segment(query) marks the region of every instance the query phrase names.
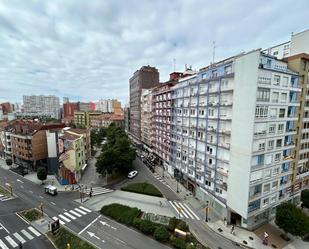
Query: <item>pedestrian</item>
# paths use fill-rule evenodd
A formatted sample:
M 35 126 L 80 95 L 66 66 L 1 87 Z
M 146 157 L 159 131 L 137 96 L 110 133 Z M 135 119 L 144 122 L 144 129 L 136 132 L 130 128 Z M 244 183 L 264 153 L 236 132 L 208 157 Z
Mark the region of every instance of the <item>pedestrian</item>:
M 227 224 L 227 220 L 225 216 L 224 218 L 224 224 L 226 227 Z
M 22 242 L 19 242 L 19 249 L 22 249 L 23 247 Z
M 160 200 L 159 202 L 160 208 L 162 206 L 162 202 Z
M 234 225 L 232 225 L 231 230 L 231 234 L 235 235 L 233 234 L 235 234 L 234 229 L 235 229 Z

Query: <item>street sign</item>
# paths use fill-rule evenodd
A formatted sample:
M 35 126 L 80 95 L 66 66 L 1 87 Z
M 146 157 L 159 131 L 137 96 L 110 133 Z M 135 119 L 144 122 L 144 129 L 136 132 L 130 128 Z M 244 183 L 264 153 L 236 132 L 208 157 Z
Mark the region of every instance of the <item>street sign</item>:
M 60 223 L 58 218 L 57 220 L 56 220 L 52 223 L 51 224 L 52 233 L 55 234 L 57 234 L 58 233 L 60 228 Z

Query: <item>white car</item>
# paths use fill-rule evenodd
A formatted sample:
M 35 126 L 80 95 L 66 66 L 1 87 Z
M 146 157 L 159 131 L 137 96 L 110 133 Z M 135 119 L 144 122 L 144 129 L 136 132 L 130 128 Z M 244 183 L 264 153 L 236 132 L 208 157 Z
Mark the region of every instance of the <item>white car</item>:
M 135 171 L 131 171 L 128 175 L 128 178 L 132 179 L 133 178 L 138 174 L 138 171 L 137 170 L 133 170 Z

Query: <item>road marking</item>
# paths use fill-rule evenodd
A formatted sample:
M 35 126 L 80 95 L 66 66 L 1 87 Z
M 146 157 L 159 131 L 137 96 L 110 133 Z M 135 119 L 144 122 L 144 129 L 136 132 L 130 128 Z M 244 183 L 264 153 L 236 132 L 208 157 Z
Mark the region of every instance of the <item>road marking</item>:
M 52 205 L 57 205 L 53 202 L 51 202 Z
M 181 206 L 182 210 L 186 211 L 184 212 L 187 213 L 190 217 L 191 219 L 195 219 L 194 218 L 192 215 L 186 208 L 183 204 L 179 202 L 178 204 Z
M 67 209 L 63 208 L 64 211 L 67 212 Z
M 13 235 L 22 243 L 25 243 L 26 242 L 16 231 Z
M 66 223 L 64 222 L 55 216 L 51 218 L 55 221 L 58 220 L 59 220 L 60 224 L 63 225 Z
M 9 235 L 10 233 L 1 222 L 0 225 Z
M 177 213 L 179 215 L 181 216 L 179 217 L 183 217 L 184 216 L 180 213 L 179 212 L 178 210 L 174 205 L 172 201 L 169 201 L 169 202 L 174 209 Z
M 9 249 L 4 243 L 0 238 L 0 247 L 3 249 Z
M 32 240 L 34 237 L 27 232 L 27 231 L 23 229 L 23 230 L 20 231 L 30 240 Z
M 70 222 L 71 220 L 60 214 L 59 213 L 59 217 L 66 221 L 66 222 Z
M 180 205 L 176 202 L 174 202 L 175 206 L 178 206 L 176 207 L 180 210 L 180 214 L 182 214 L 187 218 L 189 218 L 184 209 L 182 209 Z
M 84 215 L 88 214 L 87 213 L 77 208 L 75 208 L 76 211 Z
M 24 182 L 18 179 L 17 178 L 17 182 L 24 183 Z
M 10 236 L 6 236 L 5 238 L 10 244 L 13 248 L 17 247 L 18 245 Z
M 76 217 L 72 215 L 67 212 L 64 212 L 64 216 L 65 215 L 74 220 L 76 219 Z
M 33 194 L 33 191 L 31 190 L 28 191 Z
M 89 213 L 92 211 L 82 206 L 78 207 L 84 210 Z
M 201 220 L 200 219 L 190 208 L 186 203 L 183 203 L 184 206 L 187 207 L 188 210 L 194 215 L 197 220 Z
M 78 233 L 79 235 L 85 231 L 87 229 L 101 217 L 101 215 L 100 215 L 96 218 L 89 224 L 83 229 Z
M 41 235 L 36 229 L 30 226 L 29 225 L 28 230 L 29 230 L 38 237 Z
M 69 212 L 78 217 L 79 217 L 83 216 L 78 213 L 72 210 L 69 211 Z

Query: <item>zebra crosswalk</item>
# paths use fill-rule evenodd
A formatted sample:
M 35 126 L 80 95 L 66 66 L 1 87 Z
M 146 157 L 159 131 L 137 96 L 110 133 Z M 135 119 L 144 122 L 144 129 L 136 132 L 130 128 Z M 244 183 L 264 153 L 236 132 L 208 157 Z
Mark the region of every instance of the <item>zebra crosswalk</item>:
M 163 176 L 161 176 L 156 173 L 153 174 L 155 178 L 167 186 L 167 187 L 171 189 L 170 185 L 168 185 L 168 183 L 164 180 L 165 179 L 161 177 Z
M 26 242 L 31 240 L 37 237 L 41 236 L 41 233 L 31 226 L 30 226 L 26 228 L 21 230 L 21 231 L 13 233 L 12 235 L 10 234 L 0 239 L 0 248 L 3 249 L 8 249 L 13 247 L 14 248 L 18 247 L 19 243 L 25 244 Z
M 92 196 L 94 196 L 102 194 L 106 194 L 115 191 L 112 189 L 110 189 L 102 187 L 92 187 Z M 86 195 L 90 195 L 89 194 L 91 190 L 91 188 L 87 188 L 87 189 L 83 191 Z
M 193 219 L 200 220 L 200 219 L 189 206 L 185 203 L 183 203 L 175 201 L 169 201 L 170 204 L 176 212 L 179 217 L 182 218 Z
M 0 194 L 0 201 L 4 201 L 12 199 L 13 198 Z
M 72 209 L 61 214 L 57 214 L 59 215 L 57 216 L 52 217 L 53 220 L 59 220 L 60 224 L 63 225 L 72 221 L 72 220 L 76 220 L 78 218 L 82 217 L 83 215 L 87 215 L 87 214 L 92 212 L 91 210 L 82 206 L 81 206 L 77 208 Z

